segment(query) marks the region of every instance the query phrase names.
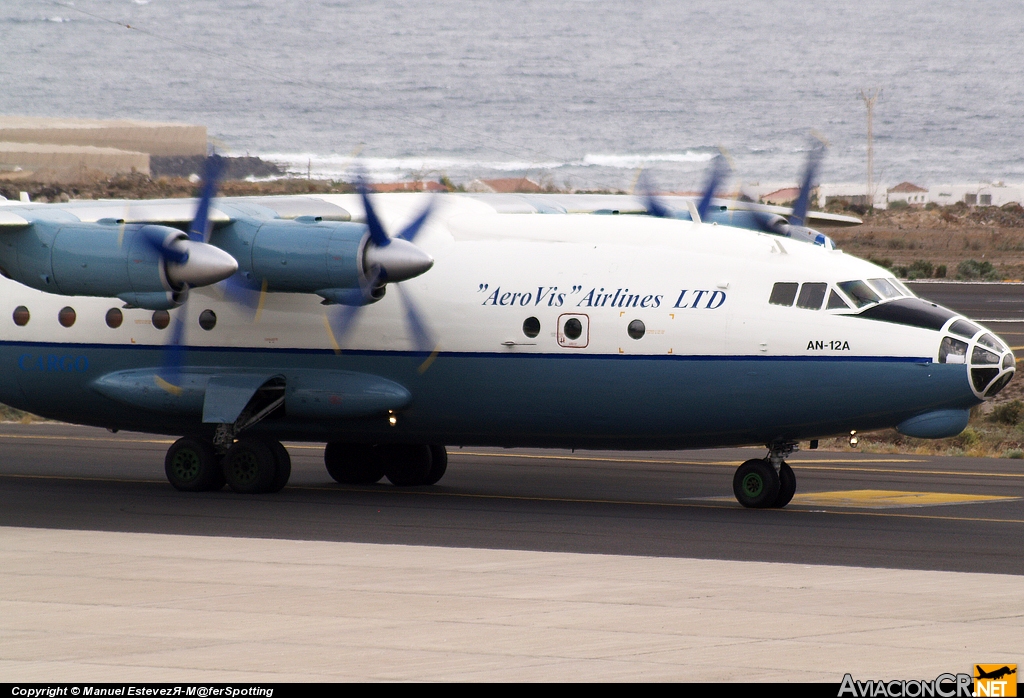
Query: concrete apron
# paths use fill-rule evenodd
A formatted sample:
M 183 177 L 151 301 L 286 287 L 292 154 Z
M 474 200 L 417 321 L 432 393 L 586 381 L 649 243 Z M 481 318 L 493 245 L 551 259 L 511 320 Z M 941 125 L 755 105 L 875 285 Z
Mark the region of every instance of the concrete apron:
M 970 672 L 973 662 L 1019 663 L 1024 642 L 1022 578 L 1016 576 L 688 559 L 12 528 L 0 528 L 0 681 L 197 681 L 258 682 L 317 680 L 632 681 L 840 681 L 847 671 L 856 679 L 932 679 L 942 672 Z

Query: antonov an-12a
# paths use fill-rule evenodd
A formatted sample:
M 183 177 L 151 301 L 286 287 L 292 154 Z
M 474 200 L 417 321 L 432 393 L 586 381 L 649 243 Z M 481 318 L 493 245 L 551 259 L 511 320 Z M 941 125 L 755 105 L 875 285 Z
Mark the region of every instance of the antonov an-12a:
M 767 456 L 741 464 L 734 479 L 735 497 L 746 507 L 785 507 L 796 488 L 786 457 L 803 441 L 890 426 L 914 437 L 943 438 L 963 430 L 971 407 L 996 394 L 1014 376 L 1015 357 L 994 333 L 949 310 L 917 298 L 886 270 L 821 244 L 722 225 L 636 214 L 643 206 L 631 197 L 414 195 L 343 195 L 211 199 L 194 200 L 102 201 L 0 205 L 0 402 L 65 422 L 180 436 L 166 456 L 167 478 L 179 490 L 276 491 L 286 485 L 291 465 L 280 440 L 324 442 L 327 471 L 338 482 L 429 486 L 443 477 L 447 445 L 608 449 L 677 449 L 764 444 Z

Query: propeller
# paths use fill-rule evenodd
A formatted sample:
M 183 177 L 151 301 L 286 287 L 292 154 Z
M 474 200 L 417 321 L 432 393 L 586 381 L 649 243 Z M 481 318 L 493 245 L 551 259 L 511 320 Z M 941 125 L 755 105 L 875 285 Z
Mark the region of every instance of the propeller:
M 232 272 L 237 271 L 237 262 L 225 252 L 207 244 L 212 230 L 209 218 L 210 203 L 216 194 L 217 183 L 224 164 L 218 155 L 211 155 L 207 160 L 196 213 L 189 227 L 187 239 L 172 235 L 162 239 L 147 234 L 145 239 L 153 247 L 166 263 L 168 278 L 180 288 L 184 299 L 172 319 L 171 334 L 164 348 L 161 368 L 155 379 L 158 386 L 175 395 L 181 394 L 181 375 L 185 357 L 184 337 L 188 314 L 189 287 L 211 284 L 224 279 L 223 269 L 213 278 L 197 269 L 189 273 L 182 273 L 197 261 L 203 262 L 207 260 L 229 258 L 233 266 Z M 205 268 L 206 264 L 199 264 L 198 268 Z
M 400 282 L 418 276 L 432 267 L 433 259 L 413 242 L 433 212 L 434 200 L 430 200 L 422 212 L 393 237 L 388 235 L 372 203 L 364 176 L 360 173 L 356 185 L 364 207 L 369 236 L 364 254 L 365 277 L 357 289 L 347 289 L 326 299 L 324 304 L 337 305 L 337 309 L 327 313 L 326 322 L 334 343 L 338 349 L 354 325 L 364 307 L 383 298 L 387 284 Z M 420 367 L 423 371 L 438 351 L 438 346 L 411 297 L 401 285 L 396 285 L 403 308 L 405 324 L 418 352 L 431 352 L 431 357 Z
M 731 167 L 723 150 L 713 159 L 706 179 L 701 198 L 696 205 L 688 201 L 688 212 L 683 212 L 670 207 L 657 197 L 645 170 L 636 182 L 640 190 L 646 214 L 654 217 L 683 219 L 699 222 L 708 221 L 715 195 L 721 183 L 731 173 Z

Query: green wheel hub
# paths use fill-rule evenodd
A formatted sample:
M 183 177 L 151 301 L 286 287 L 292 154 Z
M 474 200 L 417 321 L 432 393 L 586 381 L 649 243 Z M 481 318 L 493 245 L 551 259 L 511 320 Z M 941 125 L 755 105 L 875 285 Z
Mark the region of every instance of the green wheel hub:
M 236 454 L 232 459 L 231 464 L 234 476 L 233 479 L 238 484 L 246 486 L 251 485 L 259 479 L 260 471 L 260 463 L 257 455 L 250 450 L 245 449 Z
M 743 489 L 747 496 L 754 498 L 758 497 L 764 489 L 764 482 L 760 474 L 752 472 L 746 475 L 743 479 L 742 484 Z
M 201 469 L 201 459 L 199 454 L 191 448 L 183 448 L 178 450 L 173 456 L 171 460 L 171 468 L 176 478 L 183 482 L 191 482 L 195 480 L 199 477 Z

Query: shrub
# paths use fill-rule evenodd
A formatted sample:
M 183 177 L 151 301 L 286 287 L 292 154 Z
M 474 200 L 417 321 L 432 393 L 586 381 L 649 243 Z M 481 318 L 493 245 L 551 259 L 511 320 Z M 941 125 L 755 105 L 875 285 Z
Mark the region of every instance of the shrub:
M 947 274 L 947 266 L 944 264 L 939 265 L 935 268 L 934 277 L 937 278 L 945 278 Z
M 916 260 L 909 266 L 907 276 L 908 279 L 913 280 L 923 278 L 931 278 L 934 272 L 934 268 L 932 263 L 925 260 Z
M 1024 450 L 1017 448 L 1013 448 L 1005 450 L 1002 457 L 1012 459 L 1020 459 L 1024 458 Z
M 894 201 L 888 202 L 888 208 L 891 210 L 899 210 L 911 208 L 908 202 L 903 200 L 896 200 Z
M 1018 399 L 996 406 L 991 412 L 990 419 L 996 422 L 1011 425 L 1015 425 L 1020 422 L 1021 414 L 1024 409 L 1024 402 Z
M 987 261 L 979 261 L 972 259 L 963 261 L 957 266 L 957 280 L 981 280 L 992 281 L 998 278 L 995 270 L 992 264 Z
M 887 269 L 892 269 L 893 263 L 891 259 L 883 258 L 877 258 L 872 255 L 867 258 L 869 262 Z
M 952 439 L 953 443 L 956 447 L 965 451 L 979 444 L 982 439 L 978 431 L 971 427 L 967 427 L 957 436 Z

